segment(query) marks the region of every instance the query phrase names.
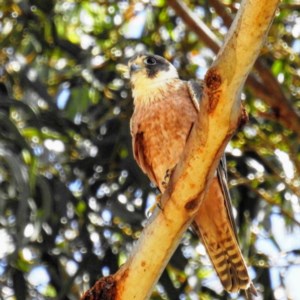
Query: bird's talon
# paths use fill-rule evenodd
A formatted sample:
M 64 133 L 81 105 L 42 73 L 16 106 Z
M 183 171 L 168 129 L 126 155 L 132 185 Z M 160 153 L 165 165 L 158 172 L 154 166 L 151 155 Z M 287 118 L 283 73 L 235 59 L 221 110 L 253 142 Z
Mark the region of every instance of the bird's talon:
M 167 169 L 163 180 L 162 182 L 162 186 L 166 189 L 170 179 L 172 171 L 169 169 Z
M 162 194 L 158 194 L 156 197 L 156 204 L 158 207 L 158 208 L 162 210 L 161 202 Z
M 160 194 L 156 196 L 155 203 L 147 210 L 146 215 L 148 219 L 151 216 L 157 206 L 161 211 L 162 209 L 161 201 L 161 197 L 162 195 Z

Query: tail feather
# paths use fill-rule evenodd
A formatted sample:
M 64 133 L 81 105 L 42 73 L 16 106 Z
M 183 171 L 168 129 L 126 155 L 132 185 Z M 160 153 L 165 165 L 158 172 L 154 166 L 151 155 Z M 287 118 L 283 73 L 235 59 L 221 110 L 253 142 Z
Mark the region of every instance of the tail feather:
M 213 239 L 213 234 L 212 236 L 210 229 L 208 233 L 207 230 L 208 229 L 200 228 L 201 237 L 203 242 L 206 247 L 207 252 L 222 283 L 225 289 L 229 292 L 237 292 L 242 289 L 247 289 L 249 286 L 251 281 L 248 273 L 246 264 L 244 260 L 241 252 L 235 240 L 235 237 L 228 231 L 226 232 L 227 236 L 225 239 Z
M 224 198 L 224 194 L 220 185 L 218 178 L 214 178 L 206 195 L 201 205 L 198 213 L 194 220 L 193 226 L 202 240 L 206 248 L 208 254 L 225 290 L 229 292 L 237 292 L 241 290 L 247 290 L 251 287 L 255 289 L 251 281 L 246 264 L 239 246 L 233 222 L 229 215 Z

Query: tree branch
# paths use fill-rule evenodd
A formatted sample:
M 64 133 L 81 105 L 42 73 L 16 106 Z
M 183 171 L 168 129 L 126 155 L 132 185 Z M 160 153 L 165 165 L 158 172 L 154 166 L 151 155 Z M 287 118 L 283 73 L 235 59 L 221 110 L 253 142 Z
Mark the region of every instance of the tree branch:
M 82 299 L 149 299 L 153 288 L 177 246 L 184 232 L 190 224 L 198 210 L 206 190 L 207 186 L 214 174 L 225 147 L 239 123 L 241 108 L 239 97 L 240 91 L 264 41 L 265 37 L 274 15 L 279 0 L 244 0 L 239 11 L 216 60 L 206 75 L 204 86 L 203 98 L 198 119 L 191 132 L 182 160 L 177 166 L 171 177 L 169 185 L 166 191 L 162 196 L 162 210 L 157 209 L 144 230 L 129 259 L 116 274 L 99 280 L 97 284 L 82 297 Z
M 261 58 L 255 64 L 255 68 L 260 77 L 261 82 L 253 75 L 249 76 L 246 83 L 254 93 L 272 108 L 276 119 L 285 127 L 300 135 L 300 117 L 299 112 L 295 110 L 291 102 L 285 96 L 280 85 L 266 66 L 265 67 Z M 219 49 L 219 42 L 215 35 L 202 21 L 197 19 L 187 6 L 180 0 L 168 0 L 169 4 L 184 21 L 198 36 L 209 47 L 216 53 Z M 221 17 L 228 28 L 231 25 L 232 21 L 231 17 L 227 11 L 225 6 L 218 0 L 209 0 L 210 3 Z
M 167 0 L 169 6 L 173 8 L 177 15 L 183 20 L 185 24 L 193 30 L 201 39 L 213 52 L 217 53 L 220 48 L 221 44 L 217 37 L 215 35 L 206 24 L 195 15 L 188 7 L 185 3 L 180 0 Z

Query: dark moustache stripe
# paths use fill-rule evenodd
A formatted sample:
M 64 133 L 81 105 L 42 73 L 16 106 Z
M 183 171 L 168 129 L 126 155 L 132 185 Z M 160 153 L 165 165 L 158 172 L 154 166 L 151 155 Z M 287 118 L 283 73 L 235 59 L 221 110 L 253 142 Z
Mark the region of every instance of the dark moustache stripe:
M 146 65 L 146 69 L 147 75 L 149 78 L 153 78 L 156 77 L 159 72 L 164 71 L 168 71 L 170 67 L 168 63 L 164 62 L 162 63 L 158 61 L 158 63 L 154 65 Z

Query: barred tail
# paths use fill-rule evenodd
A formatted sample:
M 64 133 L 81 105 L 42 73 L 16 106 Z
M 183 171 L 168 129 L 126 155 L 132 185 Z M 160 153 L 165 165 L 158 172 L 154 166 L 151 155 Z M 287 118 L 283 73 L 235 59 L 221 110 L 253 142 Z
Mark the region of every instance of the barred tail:
M 241 290 L 249 290 L 254 294 L 256 293 L 255 289 L 251 281 L 246 264 L 240 249 L 237 239 L 232 218 L 232 216 L 228 214 L 228 204 L 224 198 L 224 194 L 221 188 L 218 178 L 214 178 L 208 191 L 201 205 L 198 213 L 194 220 L 193 226 L 201 238 L 206 248 L 207 252 L 218 275 L 226 291 L 231 292 L 237 292 Z
M 247 267 L 240 250 L 239 247 L 233 237 L 227 229 L 225 223 L 223 228 L 219 232 L 221 238 L 213 239 L 211 233 L 205 231 L 200 229 L 201 235 L 202 240 L 206 248 L 208 254 L 221 281 L 223 285 L 225 290 L 229 292 L 237 292 L 242 289 L 248 289 L 251 281 L 247 269 Z

